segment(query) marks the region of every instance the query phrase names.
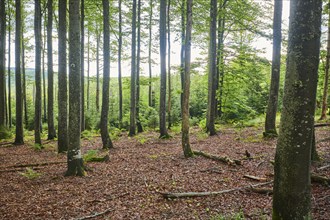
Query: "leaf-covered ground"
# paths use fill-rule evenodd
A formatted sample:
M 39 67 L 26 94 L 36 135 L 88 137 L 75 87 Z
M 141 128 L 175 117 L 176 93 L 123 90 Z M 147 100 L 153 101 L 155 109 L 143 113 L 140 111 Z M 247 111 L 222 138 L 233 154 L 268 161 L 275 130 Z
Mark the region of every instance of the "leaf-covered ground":
M 233 166 L 198 156 L 190 159 L 185 159 L 182 154 L 180 134 L 178 134 L 167 140 L 158 140 L 158 134 L 153 132 L 145 133 L 133 138 L 129 138 L 124 134 L 119 139 L 114 141 L 115 149 L 110 150 L 110 162 L 91 162 L 86 164 L 90 169 L 86 177 L 63 177 L 66 170 L 66 155 L 56 154 L 56 141 L 44 141 L 45 149 L 35 150 L 31 140 L 25 146 L 16 146 L 0 141 L 0 219 L 79 219 L 96 214 L 102 214 L 92 219 L 220 219 L 224 217 L 242 216 L 246 219 L 271 219 L 272 196 L 267 194 L 261 194 L 245 190 L 238 190 L 218 195 L 194 198 L 184 198 L 169 200 L 163 198 L 160 192 L 196 192 L 219 191 L 257 184 L 260 182 L 244 178 L 244 174 L 265 178 L 265 182 L 272 180 L 273 167 L 270 162 L 274 157 L 276 140 L 262 140 L 262 129 L 252 128 L 237 129 L 233 128 L 225 128 L 217 136 L 207 137 L 195 128 L 191 137 L 191 143 L 194 150 L 200 150 L 210 154 L 242 160 L 242 166 Z M 312 183 L 312 210 L 314 219 L 330 219 L 330 187 L 316 183 Z M 322 158 L 321 162 L 314 164 L 312 168 L 313 172 L 319 175 L 330 177 L 330 167 L 318 171 L 317 168 L 330 164 L 330 140 L 316 143 L 318 150 Z M 101 149 L 101 137 L 83 138 L 82 148 L 83 154 L 92 149 Z M 328 138 L 330 133 L 329 127 L 317 128 L 317 141 Z M 35 164 L 29 174 L 26 167 L 19 167 L 28 164 Z M 251 154 L 251 159 L 246 159 L 246 151 Z M 271 184 L 264 187 L 272 187 Z

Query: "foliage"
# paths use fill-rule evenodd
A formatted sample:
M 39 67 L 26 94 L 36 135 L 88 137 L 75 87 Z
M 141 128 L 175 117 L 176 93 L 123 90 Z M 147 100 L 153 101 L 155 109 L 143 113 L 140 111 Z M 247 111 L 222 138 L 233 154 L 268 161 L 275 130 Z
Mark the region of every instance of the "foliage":
M 21 175 L 29 179 L 35 179 L 41 176 L 42 174 L 35 171 L 31 168 L 26 168 L 25 172 L 20 172 Z
M 88 150 L 83 156 L 83 160 L 84 162 L 88 162 L 92 161 L 92 159 L 96 157 L 99 151 L 97 150 Z
M 12 134 L 10 129 L 4 126 L 1 126 L 0 129 L 0 140 L 3 139 L 8 139 L 12 137 Z

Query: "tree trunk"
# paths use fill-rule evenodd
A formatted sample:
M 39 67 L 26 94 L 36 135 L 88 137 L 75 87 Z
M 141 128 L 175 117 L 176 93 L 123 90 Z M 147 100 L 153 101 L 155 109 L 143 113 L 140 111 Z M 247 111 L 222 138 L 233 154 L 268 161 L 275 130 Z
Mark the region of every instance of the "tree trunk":
M 328 92 L 329 76 L 330 58 L 330 7 L 330 0 L 328 2 L 328 24 L 327 49 L 326 62 L 324 80 L 323 94 L 322 101 L 322 110 L 320 120 L 325 120 L 327 117 L 326 112 L 327 114 L 327 104 Z
M 84 24 L 85 16 L 84 12 L 85 4 L 84 5 L 85 0 L 81 0 L 81 90 L 81 100 L 82 98 L 81 105 L 81 130 L 84 131 L 85 129 L 85 105 L 84 80 L 84 38 L 85 40 L 84 33 Z
M 140 105 L 140 63 L 141 57 L 140 59 L 141 49 L 141 0 L 138 0 L 138 19 L 137 30 L 138 28 L 137 35 L 137 60 L 136 79 L 136 117 L 137 129 L 138 133 L 144 132 L 143 131 L 142 124 L 141 124 L 139 115 Z
M 273 219 L 311 219 L 311 195 L 310 178 L 311 148 L 313 132 L 317 82 L 318 73 L 321 27 L 321 20 L 322 0 L 317 0 L 313 1 L 290 1 L 290 17 L 288 50 L 282 114 L 278 140 L 276 151 L 274 171 L 275 171 L 274 182 L 273 211 Z
M 102 0 L 103 6 L 103 26 L 104 36 L 103 43 L 104 41 L 103 54 L 104 58 L 103 63 L 104 61 L 103 76 L 103 84 L 102 99 L 101 122 L 101 134 L 103 146 L 103 150 L 104 149 L 114 148 L 108 131 L 108 123 L 109 101 L 109 91 L 110 69 L 110 33 L 109 26 L 110 28 L 109 21 L 109 0 Z
M 22 92 L 21 71 L 21 36 L 22 38 L 21 31 L 21 0 L 15 0 L 16 15 L 15 46 L 15 68 L 16 100 L 16 134 L 14 144 L 19 145 L 24 144 L 23 137 L 23 111 Z
M 215 97 L 216 93 L 217 71 L 216 59 L 217 55 L 216 31 L 217 19 L 217 1 L 215 0 L 211 0 L 210 7 L 210 33 L 209 56 L 209 64 L 208 87 L 208 97 L 207 120 L 207 130 L 211 136 L 216 134 L 215 125 L 216 100 Z
M 136 133 L 136 16 L 136 0 L 133 0 L 132 24 L 132 34 L 131 55 L 131 85 L 130 110 L 130 121 L 129 136 L 134 136 Z
M 12 125 L 12 121 L 11 106 L 11 70 L 10 66 L 11 58 L 11 53 L 8 53 L 8 99 L 8 125 L 11 129 Z M 7 7 L 9 12 L 8 15 L 8 51 L 11 51 L 11 16 L 10 7 L 10 3 L 8 0 L 8 7 Z
M 167 0 L 160 0 L 160 32 L 159 36 L 160 40 L 160 96 L 159 100 L 160 104 L 159 108 L 160 134 L 160 138 L 167 137 L 168 137 L 168 135 L 166 125 L 166 79 L 167 81 L 166 72 L 166 6 Z
M 182 0 L 181 7 L 181 42 L 180 61 L 180 67 L 181 85 L 181 109 L 183 109 L 182 107 L 183 103 L 183 99 L 184 81 L 185 69 L 184 65 L 185 61 L 185 27 L 185 8 L 186 0 Z
M 44 110 L 43 122 L 47 122 L 47 105 L 46 88 L 46 82 L 45 71 L 46 73 L 45 66 L 45 59 L 46 41 L 46 26 L 44 25 L 43 37 L 44 37 L 43 41 L 42 54 L 42 65 L 43 83 L 43 112 Z M 46 12 L 45 15 L 44 20 L 46 20 Z
M 274 10 L 273 29 L 273 51 L 272 66 L 271 83 L 267 108 L 265 124 L 265 129 L 264 136 L 267 137 L 277 136 L 276 127 L 276 117 L 278 101 L 278 95 L 280 79 L 280 75 L 281 53 L 281 40 L 282 36 L 281 32 L 282 12 L 282 0 L 275 0 Z
M 69 64 L 69 116 L 69 141 L 67 157 L 68 169 L 65 175 L 68 176 L 84 176 L 85 173 L 83 165 L 83 161 L 80 148 L 81 126 L 81 61 L 81 55 L 80 20 L 80 0 L 69 0 Z
M 23 94 L 23 98 L 24 116 L 24 120 L 25 128 L 27 128 L 28 124 L 28 112 L 27 105 L 26 88 L 26 81 L 25 64 L 25 50 L 24 33 L 24 24 L 22 27 L 22 72 L 23 82 L 22 86 L 23 88 L 22 90 Z
M 149 75 L 148 92 L 148 101 L 149 107 L 154 107 L 152 95 L 152 57 L 151 59 L 152 51 L 152 26 L 153 8 L 153 0 L 150 0 L 149 3 L 150 7 L 149 24 L 149 34 L 148 51 L 148 61 Z
M 6 39 L 6 21 L 5 6 L 5 2 L 4 0 L 0 0 L 0 129 L 1 129 L 6 126 L 5 119 L 6 106 L 5 99 L 5 87 L 6 89 L 5 82 L 5 65 Z
M 47 111 L 48 119 L 48 140 L 52 140 L 56 137 L 56 133 L 54 123 L 54 85 L 53 64 L 53 54 L 52 39 L 53 17 L 53 0 L 48 0 L 47 5 L 48 12 L 47 27 L 47 62 L 48 84 L 48 100 L 47 98 L 48 104 L 48 113 Z
M 90 30 L 88 29 L 87 51 L 87 110 L 91 109 L 90 108 Z
M 194 156 L 190 146 L 189 135 L 189 107 L 190 85 L 190 70 L 191 48 L 191 42 L 192 20 L 192 7 L 193 1 L 191 0 L 187 0 L 187 18 L 186 29 L 185 50 L 185 63 L 184 68 L 185 66 L 184 85 L 183 95 L 182 112 L 182 144 L 184 155 L 186 158 Z
M 170 129 L 172 125 L 171 120 L 171 105 L 172 99 L 171 101 L 172 96 L 172 92 L 171 77 L 171 63 L 170 61 L 171 57 L 170 52 L 171 54 L 171 50 L 170 25 L 170 10 L 171 0 L 168 0 L 167 15 L 167 24 L 168 48 L 167 46 L 168 52 L 168 90 L 169 88 L 168 95 L 168 129 Z
M 100 34 L 97 30 L 97 48 L 96 52 L 97 52 L 96 56 L 97 70 L 96 89 L 96 109 L 98 113 L 100 108 L 99 99 L 100 99 L 99 97 L 100 85 L 99 74 L 100 76 L 99 71 L 100 71 L 99 58 L 100 41 Z
M 40 0 L 36 0 L 35 3 L 34 33 L 35 35 L 35 84 L 36 88 L 35 95 L 35 105 L 34 124 L 34 128 L 35 144 L 37 144 L 41 145 L 41 127 L 42 121 L 41 117 L 42 112 L 41 101 L 41 50 L 42 46 L 41 41 L 41 5 Z
M 58 104 L 58 153 L 64 152 L 68 150 L 68 111 L 67 106 L 68 102 L 67 91 L 67 60 L 66 62 L 67 54 L 66 50 L 67 46 L 67 36 L 66 38 L 67 30 L 67 24 L 66 26 L 67 16 L 66 12 L 67 10 L 67 0 L 59 0 L 58 4 L 59 10 L 59 35 L 58 52 L 59 50 L 58 57 L 59 64 L 58 77 L 58 95 L 59 99 Z
M 122 61 L 121 56 L 122 58 L 122 10 L 122 2 L 123 1 L 119 0 L 118 4 L 119 6 L 119 25 L 118 50 L 118 77 L 119 95 L 119 128 L 122 128 L 123 109 L 123 100 L 122 83 L 122 67 L 121 65 Z

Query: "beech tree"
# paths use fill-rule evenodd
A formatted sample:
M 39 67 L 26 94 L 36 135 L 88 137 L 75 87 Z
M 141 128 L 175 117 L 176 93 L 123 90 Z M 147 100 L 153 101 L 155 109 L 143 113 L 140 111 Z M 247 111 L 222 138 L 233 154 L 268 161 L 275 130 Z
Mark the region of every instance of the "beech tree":
M 152 87 L 152 57 L 151 59 L 152 51 L 152 28 L 153 10 L 153 0 L 150 0 L 149 3 L 150 12 L 149 15 L 149 28 L 148 26 L 149 32 L 148 50 L 148 67 L 149 75 L 148 92 L 148 103 L 149 107 L 153 107 Z
M 122 34 L 123 36 L 122 29 L 122 1 L 120 0 L 118 2 L 119 19 L 118 26 L 119 24 L 118 43 L 118 79 L 119 97 L 119 125 L 120 129 L 122 127 L 123 109 L 123 102 L 122 83 L 122 65 L 121 67 L 122 59 L 121 61 L 122 53 Z
M 81 89 L 82 87 L 81 94 L 81 100 L 82 98 L 81 107 L 81 130 L 84 131 L 85 129 L 85 104 L 84 79 L 85 75 L 84 74 L 84 60 L 85 62 L 84 55 L 84 46 L 85 40 L 84 33 L 84 29 L 85 23 L 84 25 L 85 17 L 85 12 L 84 14 L 85 8 L 85 3 L 84 5 L 85 0 L 81 0 L 81 40 Z
M 138 133 L 143 132 L 143 128 L 141 123 L 139 114 L 140 112 L 140 72 L 141 52 L 141 0 L 138 0 L 138 4 L 137 23 L 137 52 L 136 59 L 137 57 L 136 64 L 137 64 L 136 71 L 136 117 L 137 129 Z
M 160 138 L 169 136 L 167 130 L 166 125 L 166 79 L 167 81 L 166 72 L 166 4 L 167 0 L 160 0 L 160 17 L 159 28 L 160 50 L 160 96 L 159 100 L 160 104 L 159 109 L 159 118 Z
M 16 17 L 15 34 L 15 73 L 16 105 L 16 132 L 14 144 L 19 145 L 20 145 L 24 144 L 23 137 L 23 112 L 22 91 L 21 70 L 21 36 L 22 38 L 21 29 L 21 0 L 15 0 L 15 6 L 16 12 L 15 19 Z
M 311 186 L 310 182 L 311 148 L 312 143 L 317 84 L 320 46 L 321 22 L 322 0 L 307 1 L 299 0 L 291 0 L 290 5 L 290 15 L 289 34 L 286 75 L 285 82 L 282 114 L 278 140 L 275 158 L 275 166 L 273 206 L 273 219 L 311 219 Z
M 81 56 L 81 52 L 80 19 L 80 0 L 69 0 L 69 132 L 69 142 L 67 156 L 67 160 L 68 168 L 65 176 L 84 176 L 85 174 L 81 152 L 80 148 L 81 142 L 80 138 L 81 136 Z
M 268 102 L 266 115 L 264 136 L 266 137 L 277 136 L 276 127 L 276 117 L 278 101 L 278 95 L 280 79 L 280 75 L 281 53 L 281 42 L 282 36 L 281 32 L 282 14 L 282 0 L 275 0 L 274 3 L 273 31 L 273 53 L 272 62 L 271 79 L 271 83 Z
M 67 0 L 59 0 L 58 4 L 59 10 L 59 32 L 58 30 L 59 35 L 58 52 L 59 50 L 58 57 L 59 64 L 58 75 L 58 152 L 60 153 L 66 151 L 68 148 L 68 114 L 67 103 L 68 105 L 67 98 L 68 100 L 67 93 L 67 36 L 66 38 L 67 30 L 67 24 L 66 26 L 67 17 L 66 13 L 67 9 Z
M 103 63 L 104 61 L 103 72 L 103 80 L 102 101 L 101 120 L 100 122 L 101 134 L 103 146 L 103 150 L 104 149 L 114 148 L 113 147 L 112 141 L 111 141 L 108 129 L 108 123 L 109 101 L 109 91 L 110 69 L 110 32 L 109 27 L 110 29 L 109 20 L 109 0 L 102 0 L 103 6 L 103 29 L 104 33 L 103 34 L 104 38 L 103 56 L 104 58 Z
M 191 43 L 192 21 L 192 7 L 193 1 L 191 0 L 187 0 L 187 16 L 185 40 L 185 63 L 184 88 L 183 93 L 182 114 L 182 144 L 184 155 L 187 159 L 187 157 L 192 157 L 193 153 L 190 146 L 189 133 L 189 107 L 190 85 L 190 69 L 191 63 L 190 65 L 191 53 Z
M 6 101 L 5 94 L 5 90 L 6 86 L 5 85 L 5 60 L 6 40 L 6 21 L 5 6 L 5 2 L 4 0 L 0 0 L 0 129 L 1 129 L 6 126 L 5 125 L 6 105 L 5 99 Z
M 42 121 L 41 116 L 42 112 L 41 99 L 41 46 L 41 5 L 40 0 L 36 0 L 35 3 L 35 12 L 34 23 L 35 45 L 35 83 L 36 87 L 35 102 L 34 124 L 35 145 L 36 144 L 42 145 L 41 144 L 41 134 L 40 136 L 41 130 Z
M 8 75 L 8 99 L 7 97 L 8 103 L 8 112 L 7 110 L 8 116 L 8 125 L 11 129 L 12 125 L 12 116 L 11 111 L 12 113 L 11 104 L 11 71 L 10 67 L 11 59 L 11 53 L 8 53 L 8 71 L 7 69 Z M 11 51 L 11 9 L 10 2 L 9 0 L 7 5 L 8 13 L 8 47 L 8 51 Z

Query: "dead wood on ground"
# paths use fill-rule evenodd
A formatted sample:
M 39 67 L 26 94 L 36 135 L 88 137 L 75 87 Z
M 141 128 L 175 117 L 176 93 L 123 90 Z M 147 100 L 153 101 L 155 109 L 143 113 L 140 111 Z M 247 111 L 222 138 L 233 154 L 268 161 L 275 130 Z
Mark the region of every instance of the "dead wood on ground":
M 230 165 L 240 165 L 242 164 L 240 160 L 233 160 L 227 157 L 228 156 L 222 157 L 214 155 L 211 155 L 201 151 L 193 151 L 194 154 L 200 156 L 202 156 L 209 159 L 222 162 L 227 164 Z

